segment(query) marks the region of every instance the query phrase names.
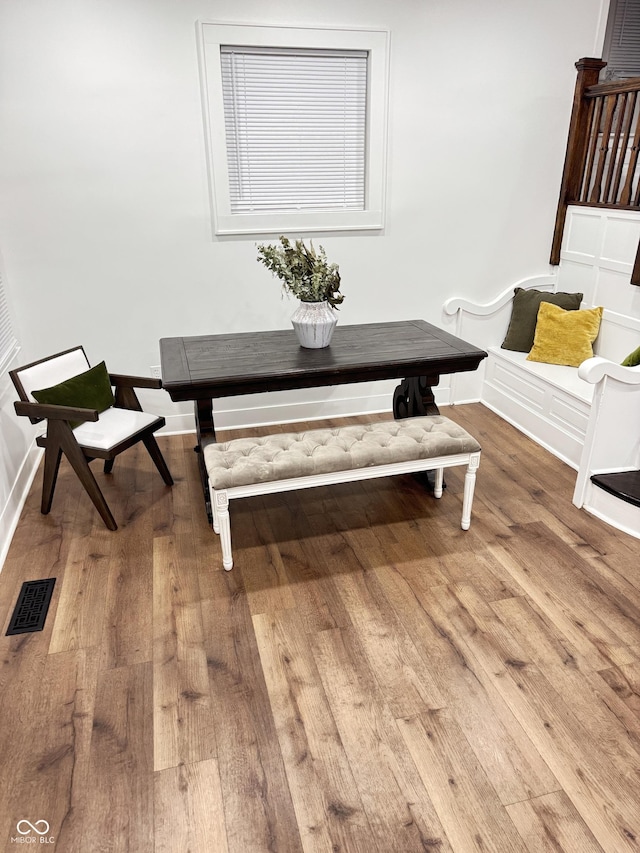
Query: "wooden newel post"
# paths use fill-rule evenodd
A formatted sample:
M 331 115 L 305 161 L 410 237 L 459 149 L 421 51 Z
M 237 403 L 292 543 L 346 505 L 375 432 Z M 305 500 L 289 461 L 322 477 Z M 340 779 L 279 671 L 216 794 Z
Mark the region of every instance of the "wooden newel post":
M 553 239 L 550 260 L 551 265 L 558 265 L 560 261 L 560 252 L 567 207 L 572 202 L 578 200 L 582 181 L 586 157 L 589 133 L 589 105 L 584 95 L 587 88 L 597 83 L 601 69 L 606 66 L 606 62 L 595 58 L 582 58 L 576 62 L 577 74 L 567 145 Z

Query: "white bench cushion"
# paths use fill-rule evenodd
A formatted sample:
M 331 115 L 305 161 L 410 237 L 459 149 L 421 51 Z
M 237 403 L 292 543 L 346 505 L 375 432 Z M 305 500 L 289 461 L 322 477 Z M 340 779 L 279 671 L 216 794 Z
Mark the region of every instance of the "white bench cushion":
M 496 347 L 491 347 L 488 351 L 491 355 L 515 365 L 543 381 L 566 391 L 573 396 L 590 403 L 593 397 L 594 386 L 580 378 L 578 374 L 578 368 L 551 364 L 527 361 L 527 353 L 517 352 Z
M 480 451 L 480 447 L 477 441 L 461 427 L 443 416 L 428 416 L 408 419 L 294 433 L 285 433 L 253 438 L 242 438 L 206 446 L 204 451 L 205 461 L 212 488 L 218 490 L 239 486 L 297 478 L 315 474 L 351 470 L 413 460 Z

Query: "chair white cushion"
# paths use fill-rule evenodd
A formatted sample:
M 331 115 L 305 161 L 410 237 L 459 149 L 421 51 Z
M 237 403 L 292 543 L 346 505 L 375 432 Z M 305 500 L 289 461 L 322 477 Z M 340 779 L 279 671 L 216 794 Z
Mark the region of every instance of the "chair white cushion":
M 107 451 L 159 420 L 158 416 L 144 412 L 118 408 L 113 407 L 101 413 L 97 422 L 84 422 L 74 429 L 74 434 L 79 444 L 84 447 L 89 447 Z

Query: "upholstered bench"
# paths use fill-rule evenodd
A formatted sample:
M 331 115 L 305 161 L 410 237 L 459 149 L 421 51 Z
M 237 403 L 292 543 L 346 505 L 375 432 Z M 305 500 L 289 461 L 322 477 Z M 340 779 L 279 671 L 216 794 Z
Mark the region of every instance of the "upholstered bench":
M 359 425 L 238 439 L 206 446 L 204 454 L 210 487 L 214 530 L 220 534 L 224 568 L 229 571 L 233 565 L 229 513 L 229 499 L 427 470 L 436 470 L 434 497 L 442 497 L 444 468 L 466 464 L 461 526 L 465 530 L 469 528 L 476 473 L 480 460 L 480 446 L 474 438 L 457 424 L 442 416 L 427 416 Z

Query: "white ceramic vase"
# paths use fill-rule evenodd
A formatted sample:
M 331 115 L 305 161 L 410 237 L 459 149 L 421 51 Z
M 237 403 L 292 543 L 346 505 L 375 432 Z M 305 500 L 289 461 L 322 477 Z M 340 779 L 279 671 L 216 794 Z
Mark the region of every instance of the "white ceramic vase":
M 328 346 L 337 322 L 337 313 L 327 301 L 319 302 L 306 302 L 300 301 L 299 305 L 292 316 L 291 321 L 301 346 L 305 348 L 323 348 Z

